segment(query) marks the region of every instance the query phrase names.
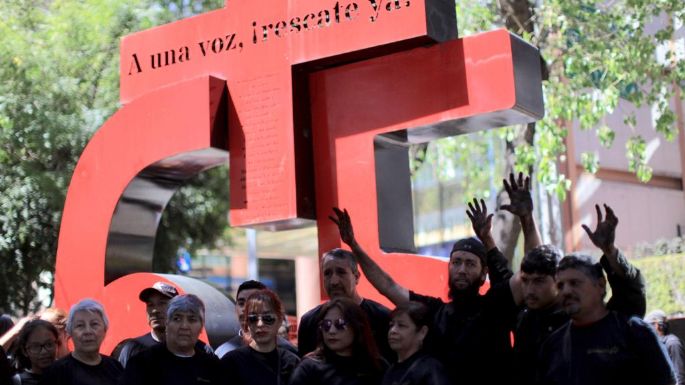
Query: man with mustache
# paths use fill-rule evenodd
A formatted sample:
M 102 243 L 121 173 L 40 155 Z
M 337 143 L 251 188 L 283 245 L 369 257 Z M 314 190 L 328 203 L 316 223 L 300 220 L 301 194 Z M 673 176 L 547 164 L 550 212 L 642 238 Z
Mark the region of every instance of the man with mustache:
M 350 217 L 347 212 L 334 208 L 336 217 L 331 219 L 338 225 L 343 242 L 349 245 L 366 276 L 374 287 L 397 306 L 413 301 L 421 302 L 428 307 L 432 323 L 426 345 L 431 353 L 443 362 L 453 382 L 464 385 L 509 383 L 512 369 L 512 351 L 510 336 L 521 301 L 520 277 L 507 271 L 506 267 L 489 273 L 497 275 L 502 282 L 492 285 L 485 295 L 478 293 L 488 274 L 488 259 L 493 258 L 503 258 L 490 236 L 482 242 L 474 238 L 461 239 L 455 243 L 449 256 L 448 273 L 449 302 L 445 303 L 442 299 L 419 294 L 399 285 L 369 257 L 355 239 Z M 522 195 L 518 190 L 528 189 L 529 181 L 520 174 L 517 182 L 512 173 L 509 183 L 504 182 L 512 203 L 501 207 L 516 214 Z M 527 249 L 540 243 L 532 214 L 532 209 L 521 220 Z M 469 205 L 471 212 L 477 211 L 475 207 L 479 207 L 479 218 L 489 223 L 493 215 L 488 215 L 483 201 L 479 204 L 475 201 Z
M 539 355 L 537 378 L 536 383 L 542 385 L 550 384 L 569 385 L 573 384 L 594 385 L 630 385 L 634 384 L 667 385 L 675 384 L 675 377 L 669 361 L 655 334 L 646 323 L 636 316 L 628 316 L 609 309 L 604 300 L 606 293 L 606 281 L 601 263 L 593 263 L 589 256 L 581 255 L 571 255 L 563 258 L 559 263 L 556 280 L 562 307 L 571 320 L 557 330 L 544 342 Z
M 536 373 L 536 361 L 542 344 L 552 332 L 564 325 L 569 319 L 561 304 L 561 299 L 558 295 L 556 276 L 558 262 L 563 256 L 562 252 L 552 245 L 542 245 L 534 248 L 525 255 L 520 267 L 521 288 L 525 306 L 518 316 L 514 333 L 515 337 L 514 350 L 515 384 L 530 384 L 534 382 Z M 586 225 L 582 226 L 592 241 L 603 253 L 600 263 L 607 275 L 613 294 L 607 305 L 608 309 L 616 311 L 624 315 L 641 317 L 645 313 L 646 303 L 644 281 L 638 269 L 631 265 L 614 245 L 615 235 L 618 219 L 611 208 L 605 204 L 606 218 L 603 220 L 600 208 L 596 206 L 598 221 L 596 229 L 592 232 Z M 469 213 L 473 224 L 474 230 L 481 239 L 491 239 L 487 209 L 474 202 Z M 490 275 L 491 283 L 495 284 L 501 281 L 505 276 L 513 274 L 506 266 L 506 260 L 502 255 L 488 259 L 490 271 L 498 271 L 502 273 Z M 530 205 L 517 205 L 517 215 L 526 215 L 529 206 L 532 211 L 532 199 Z M 523 196 L 519 201 L 526 201 Z M 519 193 L 526 190 L 519 189 Z
M 390 313 L 389 309 L 377 302 L 362 297 L 356 290 L 360 275 L 357 263 L 353 254 L 346 250 L 337 248 L 324 253 L 321 263 L 324 290 L 330 299 L 341 297 L 352 299 L 367 314 L 374 338 L 380 353 L 387 361 L 394 361 L 395 354 L 390 348 L 387 342 L 387 336 L 390 318 Z M 298 329 L 298 352 L 301 357 L 314 350 L 317 345 L 317 331 L 318 325 L 316 321 L 322 305 L 318 306 L 304 314 L 301 318 Z

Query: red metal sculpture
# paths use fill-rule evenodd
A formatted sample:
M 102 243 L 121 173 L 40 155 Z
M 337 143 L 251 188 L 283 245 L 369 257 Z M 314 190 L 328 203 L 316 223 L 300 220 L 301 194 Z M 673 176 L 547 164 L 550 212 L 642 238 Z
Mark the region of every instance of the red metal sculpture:
M 326 219 L 332 206 L 348 207 L 353 214 L 360 238 L 375 259 L 404 284 L 427 294 L 444 294 L 445 264 L 435 259 L 381 251 L 411 251 L 413 243 L 406 144 L 503 125 L 532 121 L 543 115 L 538 51 L 503 30 L 457 40 L 454 6 L 449 0 L 281 1 L 232 0 L 223 9 L 124 37 L 121 48 L 121 109 L 94 135 L 77 164 L 67 196 L 58 247 L 55 290 L 57 306 L 66 307 L 86 296 L 102 300 L 113 322 L 102 350 L 107 351 L 122 338 L 144 332 L 143 306 L 137 299 L 138 290 L 162 278 L 201 296 L 208 304 L 206 332 L 213 346 L 223 342 L 236 325 L 230 303 L 211 287 L 189 278 L 150 273 L 154 239 L 160 215 L 172 194 L 188 177 L 230 159 L 231 219 L 232 225 L 279 229 L 306 225 L 316 220 L 321 251 L 340 245 L 336 228 Z M 379 297 L 367 284 L 362 284 L 366 296 Z

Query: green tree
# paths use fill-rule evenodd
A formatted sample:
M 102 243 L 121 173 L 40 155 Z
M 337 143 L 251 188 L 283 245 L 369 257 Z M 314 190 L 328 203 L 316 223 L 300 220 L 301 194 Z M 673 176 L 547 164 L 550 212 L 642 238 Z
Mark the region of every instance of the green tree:
M 564 139 L 569 128 L 576 124 L 583 130 L 593 130 L 600 144 L 606 147 L 612 146 L 615 133 L 605 122 L 605 117 L 616 111 L 621 100 L 628 103 L 629 108 L 624 108 L 624 122 L 634 133 L 625 146 L 629 167 L 643 183 L 651 178 L 652 170 L 647 162 L 645 140 L 637 133 L 635 113 L 642 106 L 652 107 L 655 129 L 667 140 L 673 140 L 678 132 L 671 103 L 678 88 L 685 84 L 685 60 L 676 53 L 681 42 L 674 44 L 675 28 L 681 28 L 685 15 L 685 2 L 678 0 L 626 0 L 606 1 L 584 0 L 547 0 L 541 1 L 519 0 L 457 0 L 457 7 L 460 35 L 465 36 L 498 27 L 505 27 L 540 48 L 542 56 L 546 115 L 540 122 L 522 127 L 510 127 L 480 134 L 485 138 L 498 137 L 504 140 L 506 151 L 504 170 L 496 171 L 500 177 L 512 171 L 530 172 L 535 169 L 537 180 L 552 194 L 564 200 L 571 181 L 555 167 L 566 151 Z M 440 142 L 432 155 L 429 147 L 427 160 L 451 158 L 462 168 L 482 171 L 482 167 L 459 162 L 465 153 L 451 153 L 450 148 L 456 147 L 477 153 L 488 140 L 472 140 L 453 136 Z M 513 217 L 497 215 L 494 226 L 507 255 L 511 256 L 519 231 Z M 487 197 L 483 184 L 478 186 L 478 180 L 489 180 L 480 173 L 472 180 L 467 173 L 463 181 L 466 191 Z M 600 164 L 594 153 L 585 153 L 580 158 L 587 171 L 596 172 Z M 417 150 L 419 161 L 425 160 Z M 469 140 L 468 147 L 460 143 Z
M 182 1 L 122 0 L 54 1 L 7 0 L 0 2 L 0 135 L 0 292 L 0 311 L 23 315 L 36 309 L 35 297 L 38 288 L 52 288 L 50 276 L 41 273 L 53 271 L 59 225 L 66 192 L 75 164 L 89 138 L 119 106 L 118 91 L 119 40 L 122 36 L 207 9 L 223 5 L 223 1 L 188 2 Z M 211 186 L 211 192 L 192 187 L 181 191 L 168 207 L 171 216 L 165 220 L 162 232 L 170 248 L 190 235 L 199 242 L 211 243 L 221 233 L 226 223 L 227 189 L 226 177 L 216 172 L 210 172 L 195 179 L 191 184 Z M 213 206 L 222 211 L 220 215 L 206 208 Z M 185 210 L 192 215 L 172 215 Z

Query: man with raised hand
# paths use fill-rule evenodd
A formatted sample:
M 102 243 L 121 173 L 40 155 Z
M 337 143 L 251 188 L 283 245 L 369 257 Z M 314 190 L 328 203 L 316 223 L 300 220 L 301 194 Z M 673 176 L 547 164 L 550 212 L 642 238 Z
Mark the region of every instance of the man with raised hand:
M 543 344 L 538 358 L 537 385 L 576 385 L 630 385 L 634 384 L 667 385 L 675 384 L 675 377 L 669 361 L 655 334 L 646 323 L 636 316 L 628 316 L 609 309 L 604 300 L 606 293 L 606 281 L 601 264 L 593 262 L 589 256 L 581 255 L 565 256 L 560 262 L 557 271 L 557 285 L 562 305 L 570 320 L 552 334 Z
M 361 296 L 357 290 L 360 275 L 355 257 L 350 251 L 337 248 L 324 253 L 321 263 L 324 290 L 330 299 L 341 297 L 349 298 L 359 305 L 368 317 L 374 339 L 382 356 L 390 362 L 394 361 L 395 354 L 390 348 L 387 341 L 387 336 L 390 318 L 390 310 L 379 303 Z M 298 352 L 301 357 L 314 350 L 317 345 L 317 330 L 319 326 L 317 321 L 322 305 L 318 305 L 301 317 L 298 329 Z
M 455 243 L 449 256 L 448 271 L 448 281 L 450 302 L 445 303 L 442 299 L 418 294 L 400 285 L 376 264 L 356 241 L 350 217 L 347 211 L 334 208 L 336 216 L 330 218 L 338 225 L 342 241 L 349 246 L 371 284 L 383 295 L 396 305 L 401 305 L 411 300 L 421 302 L 427 306 L 433 320 L 426 343 L 429 351 L 443 362 L 453 382 L 466 385 L 507 383 L 511 370 L 511 347 L 509 333 L 513 325 L 520 298 L 515 298 L 513 293 L 518 293 L 518 279 L 512 276 L 504 282 L 492 286 L 484 296 L 478 292 L 484 283 L 488 272 L 487 263 L 487 248 L 495 244 L 485 246 L 475 238 L 462 239 Z M 491 217 L 485 212 L 484 218 L 489 221 Z

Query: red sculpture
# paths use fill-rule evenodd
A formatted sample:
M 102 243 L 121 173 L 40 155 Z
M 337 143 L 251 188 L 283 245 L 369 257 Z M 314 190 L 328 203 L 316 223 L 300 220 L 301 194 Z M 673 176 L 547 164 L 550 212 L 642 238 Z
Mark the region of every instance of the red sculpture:
M 136 299 L 140 289 L 162 278 L 201 296 L 208 306 L 206 337 L 215 346 L 231 334 L 236 323 L 230 302 L 209 286 L 188 278 L 150 273 L 154 235 L 165 204 L 185 179 L 209 167 L 230 160 L 231 220 L 232 225 L 278 229 L 317 223 L 321 251 L 340 246 L 336 228 L 327 219 L 332 206 L 347 207 L 354 216 L 359 238 L 383 267 L 404 284 L 427 294 L 441 295 L 444 291 L 445 264 L 437 260 L 408 254 L 383 254 L 382 249 L 410 251 L 413 247 L 406 143 L 538 119 L 543 113 L 538 51 L 503 30 L 456 40 L 456 17 L 450 0 L 262 1 L 232 0 L 223 9 L 124 37 L 121 48 L 121 109 L 94 135 L 77 164 L 68 193 L 60 233 L 55 282 L 56 305 L 66 307 L 86 296 L 103 301 L 113 322 L 102 350 L 108 352 L 120 339 L 145 332 L 143 305 Z M 362 284 L 365 295 L 379 299 L 369 284 Z

